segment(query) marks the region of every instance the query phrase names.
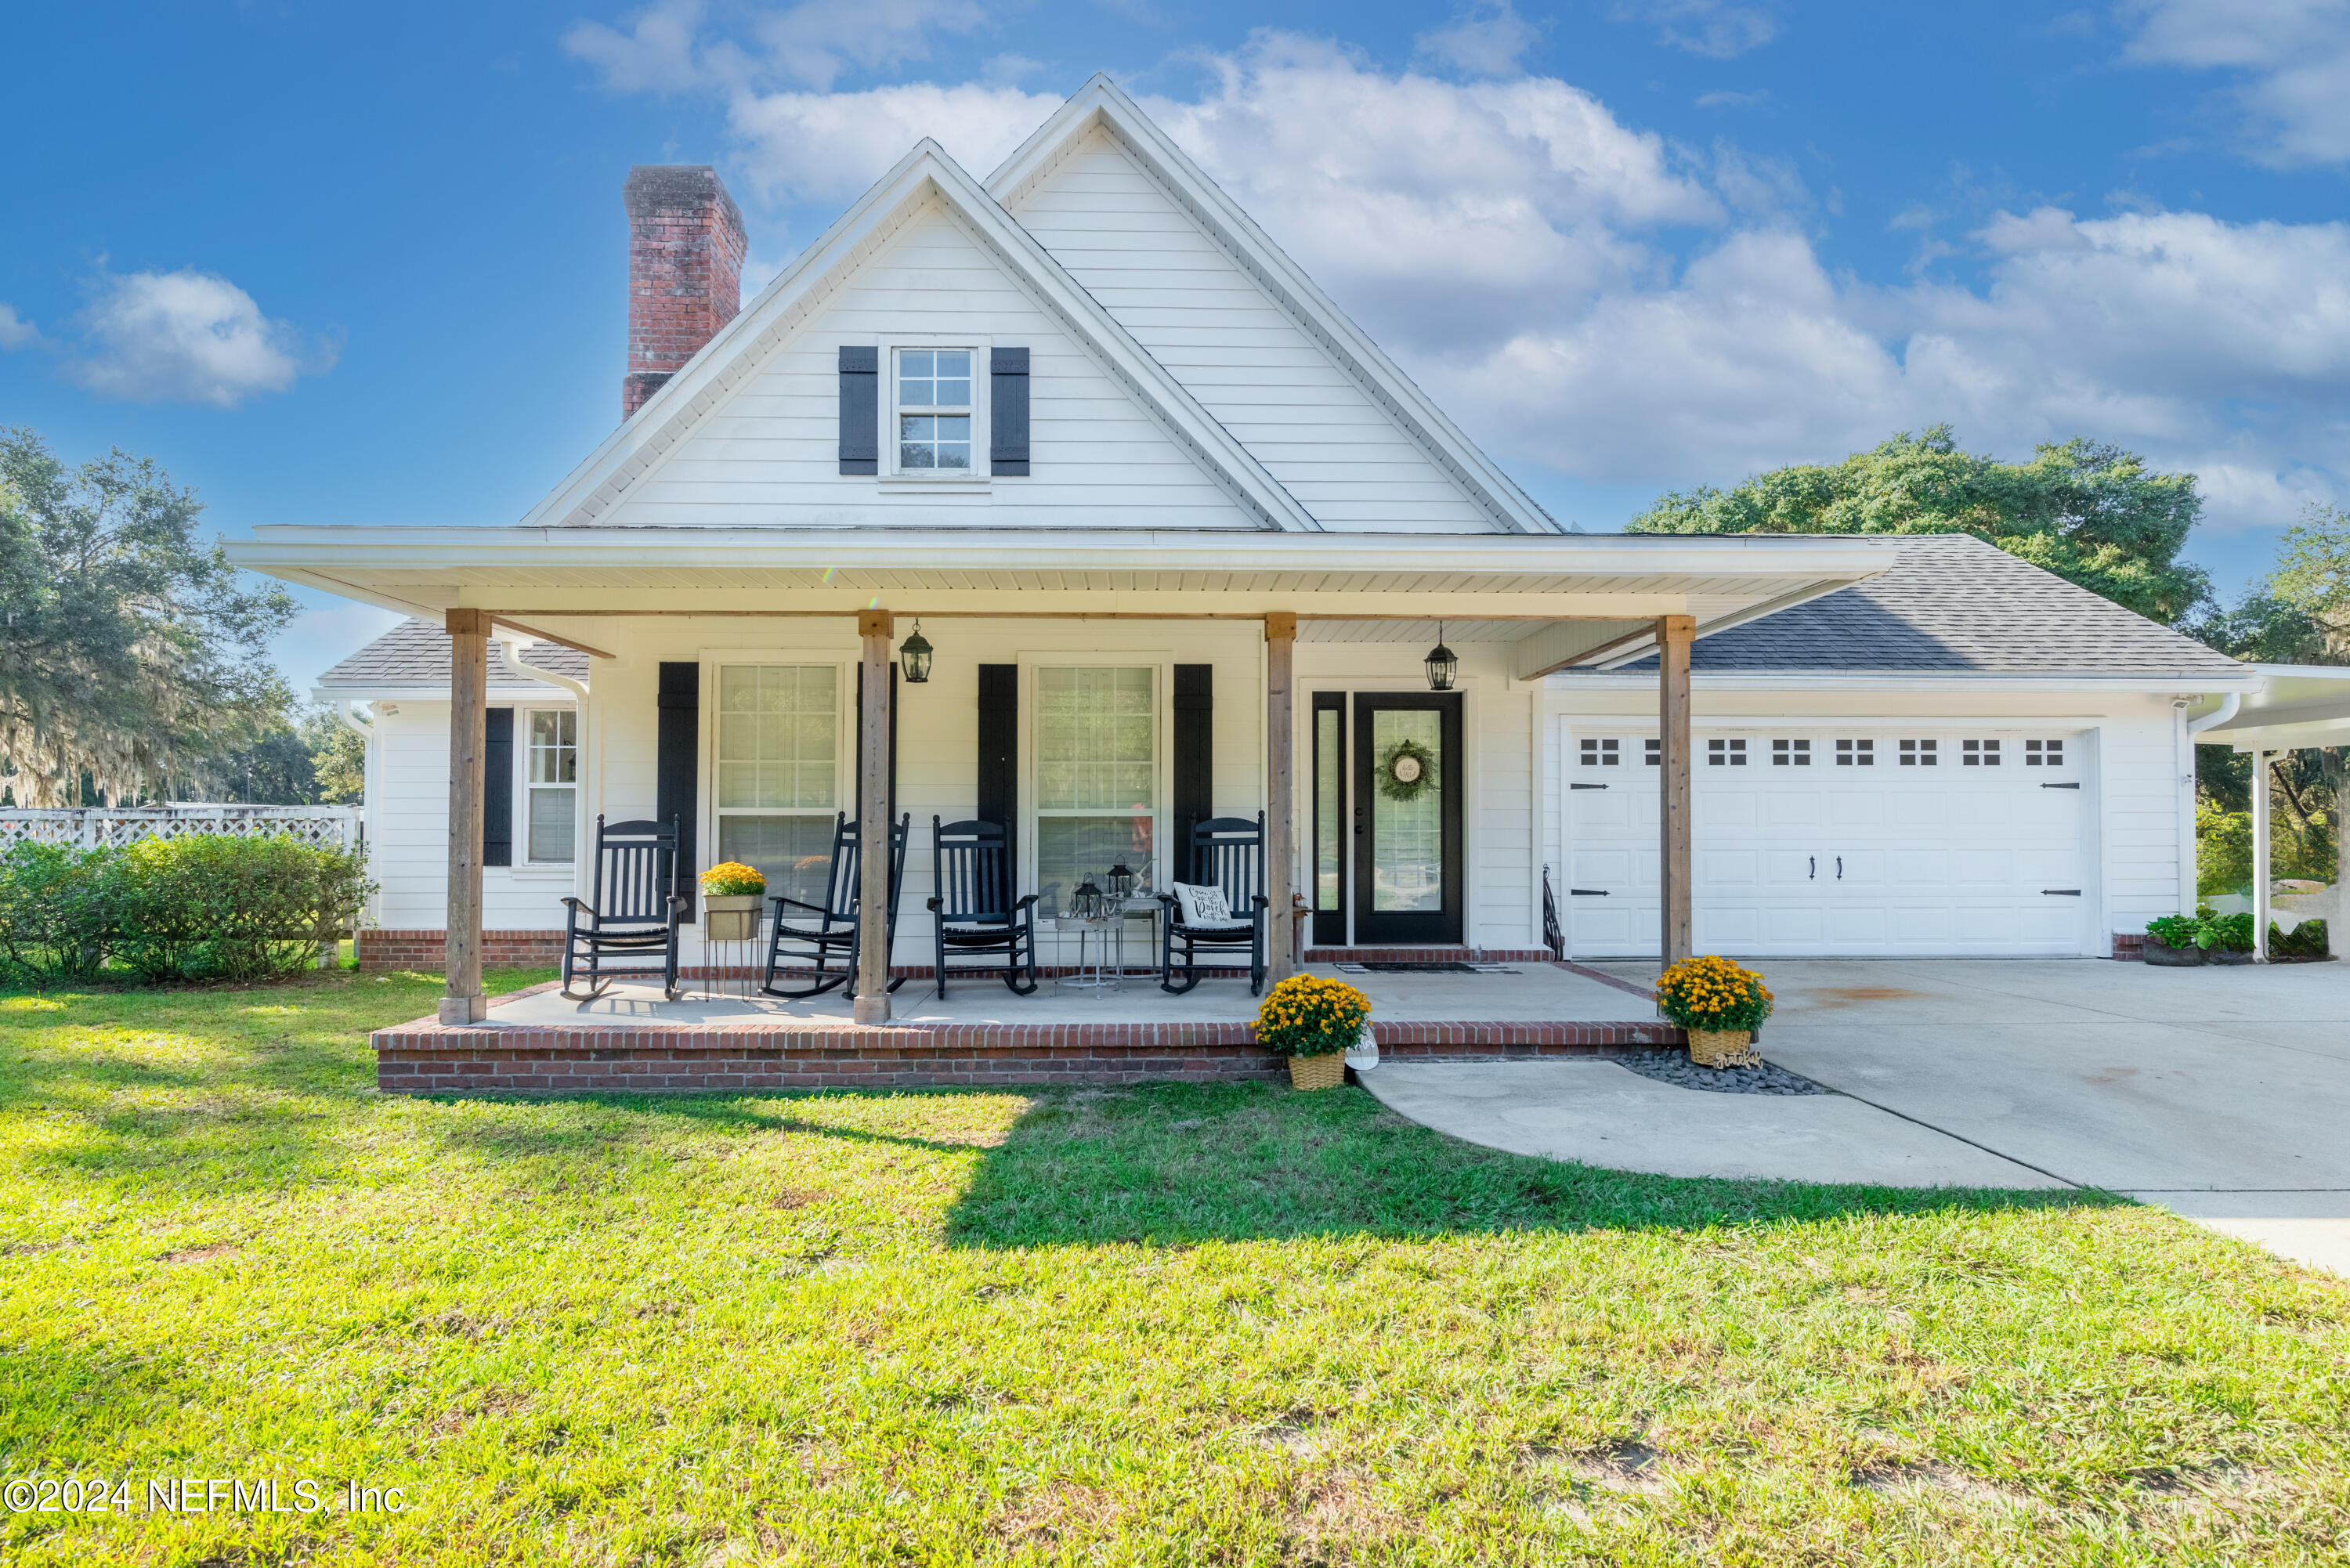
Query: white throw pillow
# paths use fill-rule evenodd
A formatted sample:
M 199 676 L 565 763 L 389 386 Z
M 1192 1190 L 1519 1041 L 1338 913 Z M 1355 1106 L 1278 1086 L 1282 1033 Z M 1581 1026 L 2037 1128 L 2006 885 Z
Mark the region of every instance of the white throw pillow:
M 1236 924 L 1224 891 L 1220 887 L 1182 884 L 1179 882 L 1172 886 L 1181 911 L 1181 924 L 1192 927 Z

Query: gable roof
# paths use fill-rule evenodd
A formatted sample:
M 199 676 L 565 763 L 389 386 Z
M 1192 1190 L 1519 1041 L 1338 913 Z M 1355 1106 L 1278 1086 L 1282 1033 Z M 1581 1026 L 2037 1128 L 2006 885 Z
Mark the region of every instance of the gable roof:
M 451 681 L 451 639 L 443 628 L 428 620 L 411 618 L 369 643 L 318 676 L 317 686 L 329 691 L 423 688 L 446 698 Z M 525 661 L 529 666 L 583 681 L 589 678 L 589 655 L 555 643 L 531 644 Z M 487 683 L 492 686 L 531 686 L 559 701 L 558 690 L 517 671 L 506 658 L 504 645 L 493 639 L 488 650 Z
M 1007 209 L 1051 173 L 1055 164 L 1096 130 L 1105 130 L 1375 406 L 1378 407 L 1475 504 L 1497 531 L 1537 533 L 1568 532 L 1495 465 L 1333 300 L 1107 75 L 1096 74 L 988 178 L 987 190 Z
M 743 382 L 850 271 L 876 252 L 925 202 L 935 199 L 1257 526 L 1268 530 L 1320 532 L 1320 524 L 1224 427 L 932 140 L 925 139 L 804 252 L 523 520 L 524 526 L 592 525 Z
M 2254 672 L 2246 665 L 1969 535 L 1899 535 L 1895 564 L 1880 576 L 1698 639 L 1692 649 L 1692 670 L 1700 673 L 1838 672 L 2180 678 L 2247 677 Z M 1654 657 L 1620 668 L 1654 669 Z

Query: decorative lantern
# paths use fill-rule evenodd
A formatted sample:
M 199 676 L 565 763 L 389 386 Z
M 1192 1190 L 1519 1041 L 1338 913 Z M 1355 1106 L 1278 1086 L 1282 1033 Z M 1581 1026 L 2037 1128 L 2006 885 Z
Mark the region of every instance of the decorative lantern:
M 1443 642 L 1443 624 L 1440 620 L 1439 642 L 1425 656 L 1424 664 L 1430 691 L 1442 691 L 1452 690 L 1458 668 L 1458 658 Z
M 908 684 L 928 683 L 933 653 L 932 645 L 921 634 L 918 617 L 912 632 L 903 642 L 899 649 L 903 678 Z
M 1121 905 L 1134 893 L 1136 882 L 1135 873 L 1122 862 L 1110 867 L 1106 876 L 1108 895 Z
M 1105 918 L 1109 911 L 1107 908 L 1101 888 L 1088 876 L 1079 884 L 1071 896 L 1070 915 L 1081 919 L 1095 920 Z

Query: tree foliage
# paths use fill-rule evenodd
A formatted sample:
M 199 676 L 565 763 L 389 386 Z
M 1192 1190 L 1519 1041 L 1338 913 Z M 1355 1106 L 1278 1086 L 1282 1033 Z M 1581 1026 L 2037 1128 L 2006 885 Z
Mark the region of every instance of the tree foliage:
M 2314 504 L 2305 509 L 2302 521 L 2286 531 L 2279 545 L 2278 566 L 2270 580 L 2270 590 L 2279 601 L 2306 618 L 2317 629 L 2333 663 L 2350 657 L 2350 510 Z
M 1771 471 L 1728 491 L 1707 487 L 1666 494 L 1627 525 L 1637 533 L 1772 533 L 1901 535 L 1966 532 L 2155 620 L 2171 624 L 2193 609 L 2209 591 L 2206 574 L 2177 557 L 2201 512 L 2194 474 L 2151 472 L 2138 456 L 2114 445 L 2080 440 L 2039 446 L 2030 462 L 2010 463 L 1960 451 L 1949 425 L 1935 425 L 1918 436 L 1905 432 L 1832 466 L 1795 465 Z
M 290 692 L 265 659 L 265 644 L 294 615 L 291 598 L 279 587 L 245 588 L 216 540 L 207 546 L 195 532 L 201 504 L 151 462 L 120 452 L 68 470 L 29 429 L 0 431 L 0 749 L 10 765 L 5 783 L 20 807 L 84 805 L 84 784 L 118 801 L 189 794 L 216 781 L 225 754 L 263 736 L 289 707 Z

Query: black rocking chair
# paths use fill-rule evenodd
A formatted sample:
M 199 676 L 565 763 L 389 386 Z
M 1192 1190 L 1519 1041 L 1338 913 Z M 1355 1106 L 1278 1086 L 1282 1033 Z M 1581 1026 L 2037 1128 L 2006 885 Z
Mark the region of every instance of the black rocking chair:
M 964 955 L 1002 953 L 1002 966 L 966 964 L 957 971 L 968 974 L 998 973 L 1013 994 L 1028 995 L 1037 989 L 1034 908 L 1038 897 L 1033 893 L 1013 899 L 1007 830 L 1000 824 L 970 819 L 944 825 L 934 815 L 933 894 L 926 903 L 935 920 L 934 951 L 938 997 L 946 998 L 950 952 Z
M 1162 990 L 1180 995 L 1198 984 L 1200 951 L 1237 953 L 1243 949 L 1249 951 L 1252 996 L 1262 992 L 1267 970 L 1266 949 L 1269 901 L 1265 892 L 1264 816 L 1261 812 L 1254 820 L 1222 816 L 1198 822 L 1192 833 L 1191 885 L 1220 887 L 1234 914 L 1228 923 L 1187 925 L 1180 900 L 1170 891 L 1159 895 L 1165 917 L 1160 982 Z
M 847 819 L 838 815 L 827 879 L 826 904 L 820 907 L 779 895 L 771 897 L 775 917 L 761 988 L 765 994 L 788 998 L 808 998 L 846 984 L 845 996 L 855 997 L 859 952 L 861 865 L 859 824 Z M 911 818 L 909 813 L 889 826 L 886 948 L 892 950 Z M 781 989 L 776 984 L 778 966 L 789 961 L 793 975 L 811 977 L 805 988 Z M 887 989 L 893 992 L 905 981 L 903 976 L 889 980 Z
M 659 975 L 662 981 L 665 1000 L 675 1001 L 679 991 L 679 931 L 688 901 L 678 890 L 678 821 L 633 820 L 609 825 L 598 814 L 592 903 L 570 896 L 561 899 L 567 909 L 562 995 L 578 1002 L 598 998 L 618 977 Z M 608 967 L 606 957 L 650 958 L 659 956 L 659 967 Z M 574 992 L 574 983 L 584 968 L 589 989 L 584 996 Z

